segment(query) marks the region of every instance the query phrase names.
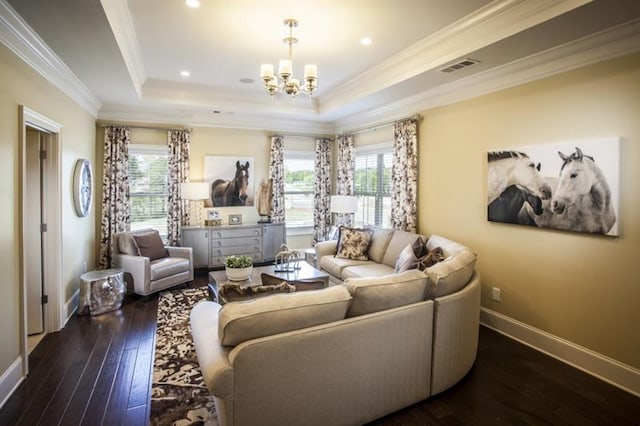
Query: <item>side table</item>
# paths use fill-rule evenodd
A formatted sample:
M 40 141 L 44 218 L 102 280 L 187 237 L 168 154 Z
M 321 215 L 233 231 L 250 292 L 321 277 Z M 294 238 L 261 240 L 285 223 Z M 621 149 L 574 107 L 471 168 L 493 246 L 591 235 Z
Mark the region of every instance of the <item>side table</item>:
M 317 268 L 316 261 L 317 261 L 315 249 L 313 248 L 309 248 L 304 251 L 305 257 L 305 261 L 315 268 Z
M 87 314 L 96 315 L 119 309 L 124 298 L 126 287 L 124 283 L 124 273 L 123 269 L 107 269 L 87 272 L 81 275 L 80 290 L 80 295 L 78 309 L 78 314 L 83 315 Z

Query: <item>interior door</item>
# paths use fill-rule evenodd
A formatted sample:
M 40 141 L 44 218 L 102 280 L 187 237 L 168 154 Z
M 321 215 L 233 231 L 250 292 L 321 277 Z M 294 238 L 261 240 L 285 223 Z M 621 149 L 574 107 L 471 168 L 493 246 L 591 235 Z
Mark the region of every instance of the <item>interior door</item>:
M 43 148 L 42 133 L 34 129 L 27 128 L 26 159 L 26 204 L 28 208 L 24 215 L 26 223 L 26 256 L 24 260 L 26 264 L 27 298 L 27 331 L 29 335 L 38 334 L 44 332 L 44 327 L 42 297 L 43 293 L 42 242 L 41 224 L 42 220 L 42 196 L 43 180 L 46 175 L 43 171 L 44 163 L 41 159 L 40 153 Z

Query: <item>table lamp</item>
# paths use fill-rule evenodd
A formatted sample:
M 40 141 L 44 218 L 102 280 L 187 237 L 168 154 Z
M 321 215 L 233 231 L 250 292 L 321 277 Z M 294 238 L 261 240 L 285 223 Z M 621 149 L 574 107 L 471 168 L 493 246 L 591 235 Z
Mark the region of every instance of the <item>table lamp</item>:
M 180 183 L 180 191 L 182 199 L 190 201 L 190 226 L 202 226 L 203 222 L 201 212 L 202 208 L 201 204 L 203 205 L 202 201 L 209 198 L 209 184 L 205 182 L 187 182 L 183 183 Z
M 330 201 L 330 212 L 337 214 L 354 214 L 357 212 L 358 202 L 358 197 L 349 195 L 332 195 Z M 338 229 L 339 225 L 341 225 L 344 223 L 338 223 L 334 220 L 334 225 L 331 230 L 329 234 L 329 239 L 337 239 Z

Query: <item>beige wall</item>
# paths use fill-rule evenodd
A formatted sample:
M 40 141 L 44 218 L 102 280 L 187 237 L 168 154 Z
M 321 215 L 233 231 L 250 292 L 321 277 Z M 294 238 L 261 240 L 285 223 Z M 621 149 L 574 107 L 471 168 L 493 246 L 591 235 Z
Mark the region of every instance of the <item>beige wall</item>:
M 640 369 L 640 341 L 637 330 L 640 319 L 640 279 L 636 269 L 640 245 L 640 54 L 620 59 L 598 64 L 536 82 L 453 105 L 422 112 L 424 119 L 420 124 L 419 168 L 419 231 L 427 233 L 437 233 L 462 242 L 473 248 L 479 255 L 478 267 L 483 277 L 482 305 L 488 308 Z M 538 229 L 513 225 L 490 223 L 486 220 L 486 152 L 492 149 L 567 141 L 578 141 L 611 136 L 622 138 L 620 236 L 616 238 Z M 491 286 L 502 288 L 502 303 L 491 301 Z
M 20 154 L 19 139 L 18 106 L 23 105 L 63 125 L 61 133 L 62 231 L 62 283 L 64 298 L 67 302 L 79 287 L 79 277 L 83 271 L 83 262 L 87 261 L 89 269 L 95 265 L 94 249 L 95 244 L 94 231 L 95 223 L 93 217 L 80 218 L 75 215 L 72 195 L 73 169 L 77 158 L 85 158 L 95 163 L 95 119 L 45 80 L 7 49 L 4 45 L 0 44 L 0 245 L 0 270 L 2 274 L 0 308 L 0 376 L 19 355 L 19 323 L 20 313 L 19 295 L 22 284 L 20 269 L 21 207 L 19 158 Z

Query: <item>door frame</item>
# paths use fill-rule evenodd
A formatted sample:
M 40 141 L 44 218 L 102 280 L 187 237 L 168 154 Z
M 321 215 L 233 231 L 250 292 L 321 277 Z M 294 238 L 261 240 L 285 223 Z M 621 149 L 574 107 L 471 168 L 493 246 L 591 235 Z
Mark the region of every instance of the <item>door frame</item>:
M 41 190 L 45 191 L 44 212 L 44 221 L 47 225 L 47 230 L 43 235 L 43 276 L 48 303 L 44 305 L 44 333 L 61 330 L 65 320 L 63 307 L 64 299 L 62 281 L 62 239 L 61 232 L 62 228 L 61 197 L 61 148 L 60 143 L 62 125 L 23 105 L 19 105 L 19 115 L 20 177 L 19 181 L 21 234 L 20 239 L 20 307 L 22 311 L 20 317 L 20 329 L 22 368 L 22 372 L 25 377 L 28 372 L 27 304 L 27 293 L 26 270 L 28 263 L 26 257 L 26 223 L 24 215 L 28 208 L 25 195 L 26 187 L 26 128 L 30 127 L 48 134 L 48 146 L 46 162 L 47 175 L 45 187 Z

